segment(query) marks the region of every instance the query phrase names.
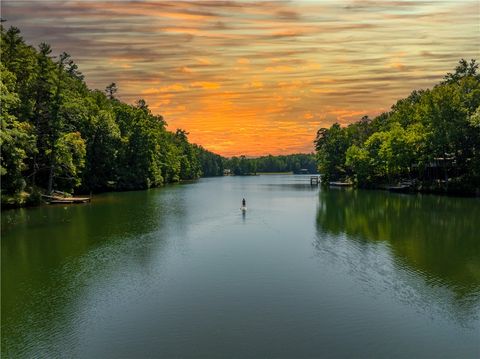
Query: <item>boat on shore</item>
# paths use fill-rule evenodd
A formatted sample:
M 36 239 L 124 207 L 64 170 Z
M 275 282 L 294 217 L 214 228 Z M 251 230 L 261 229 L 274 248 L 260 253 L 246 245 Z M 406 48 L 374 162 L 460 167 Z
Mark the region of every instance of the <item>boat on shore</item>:
M 56 195 L 42 195 L 42 197 L 46 203 L 51 204 L 71 204 L 86 203 L 91 201 L 91 197 L 64 197 Z

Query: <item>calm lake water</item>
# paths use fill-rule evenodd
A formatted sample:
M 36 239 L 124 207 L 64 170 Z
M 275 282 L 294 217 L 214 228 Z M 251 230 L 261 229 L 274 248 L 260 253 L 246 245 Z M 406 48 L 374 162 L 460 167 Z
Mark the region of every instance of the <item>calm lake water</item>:
M 2 357 L 81 357 L 85 358 L 198 357 L 245 357 L 468 358 L 480 357 L 480 203 L 479 199 L 392 194 L 380 191 L 326 190 L 310 186 L 308 176 L 271 175 L 267 176 L 213 178 L 154 190 L 98 195 L 90 205 L 52 206 L 3 212 L 1 248 L 2 270 Z M 242 197 L 247 199 L 248 210 L 243 215 L 239 208 Z

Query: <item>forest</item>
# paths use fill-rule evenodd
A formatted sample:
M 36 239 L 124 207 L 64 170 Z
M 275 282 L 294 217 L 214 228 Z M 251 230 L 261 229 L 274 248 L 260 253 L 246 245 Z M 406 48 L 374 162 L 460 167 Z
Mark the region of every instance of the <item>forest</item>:
M 248 158 L 244 156 L 237 157 L 233 157 L 225 161 L 225 168 L 230 170 L 231 174 L 240 175 L 249 175 L 259 173 L 292 172 L 295 173 L 317 173 L 317 166 L 314 154 L 292 154 L 290 155 L 280 155 L 276 156 L 270 155 L 253 158 Z
M 224 158 L 188 141 L 188 133 L 180 129 L 175 132 L 167 131 L 164 117 L 152 114 L 143 98 L 134 105 L 125 104 L 116 98 L 117 86 L 113 82 L 102 91 L 89 89 L 78 67 L 66 52 L 53 57 L 51 46 L 42 42 L 37 49 L 25 43 L 18 28 L 11 27 L 7 30 L 1 27 L 1 79 L 0 84 L 1 100 L 1 165 L 2 205 L 22 205 L 39 203 L 41 193 L 51 193 L 54 189 L 71 193 L 86 193 L 103 191 L 144 189 L 159 186 L 165 183 L 195 179 L 201 176 L 212 176 L 223 175 Z
M 408 183 L 412 190 L 437 193 L 480 194 L 480 78 L 477 61 L 461 59 L 453 73 L 447 73 L 441 82 L 431 89 L 414 91 L 407 97 L 396 102 L 389 111 L 371 119 L 366 115 L 358 121 L 343 128 L 337 123 L 328 128 L 318 130 L 315 142 L 318 167 L 326 184 L 332 181 L 343 181 L 352 183 L 361 188 L 377 188 L 400 183 Z
M 448 73 L 441 82 L 431 89 L 415 91 L 392 106 L 391 110 L 371 119 L 367 116 L 343 128 L 338 124 L 318 130 L 315 142 L 316 154 L 299 154 L 250 158 L 243 156 L 227 159 L 190 142 L 185 130 L 168 131 L 165 119 L 152 113 L 144 100 L 140 99 L 133 105 L 122 102 L 116 96 L 118 89 L 115 83 L 108 84 L 104 91 L 89 89 L 78 67 L 66 52 L 54 57 L 49 44 L 41 43 L 37 49 L 25 43 L 18 28 L 12 27 L 6 30 L 1 26 L 0 96 L 1 140 L 1 183 L 2 205 L 12 206 L 34 204 L 40 202 L 40 195 L 54 190 L 75 193 L 145 189 L 173 182 L 196 179 L 202 176 L 221 176 L 226 168 L 236 175 L 248 175 L 265 172 L 321 173 L 325 184 L 331 181 L 350 182 L 361 188 L 375 188 L 408 181 L 415 190 L 475 194 L 480 192 L 480 79 L 477 61 L 461 60 L 453 73 Z

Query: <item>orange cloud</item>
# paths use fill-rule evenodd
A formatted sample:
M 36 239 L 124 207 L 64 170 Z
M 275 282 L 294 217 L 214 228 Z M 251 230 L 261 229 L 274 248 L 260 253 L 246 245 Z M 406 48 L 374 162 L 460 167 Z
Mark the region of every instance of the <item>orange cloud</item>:
M 295 71 L 295 68 L 291 66 L 279 65 L 275 66 L 270 66 L 265 68 L 265 71 L 268 72 L 276 72 L 280 73 L 285 72 L 290 72 Z
M 390 64 L 390 67 L 398 70 L 404 70 L 406 66 L 405 65 L 405 64 L 397 62 Z
M 211 59 L 198 57 L 194 59 L 199 63 L 203 65 L 210 65 L 214 62 Z
M 141 94 L 147 95 L 158 94 L 166 92 L 177 92 L 184 91 L 188 88 L 185 88 L 182 84 L 178 83 L 168 85 L 159 87 L 160 88 L 148 88 L 144 90 L 142 90 Z
M 440 81 L 445 73 L 452 70 L 460 58 L 478 58 L 478 46 L 480 14 L 474 1 L 464 0 L 440 2 L 415 0 L 403 1 L 350 1 L 342 5 L 332 1 L 142 1 L 108 1 L 27 1 L 3 0 L 2 16 L 21 29 L 26 40 L 33 45 L 44 41 L 50 43 L 55 53 L 66 51 L 74 58 L 90 87 L 102 89 L 111 82 L 116 82 L 119 88 L 118 97 L 130 104 L 144 97 L 153 112 L 165 116 L 170 129 L 183 128 L 190 132 L 190 139 L 223 155 L 259 155 L 312 151 L 316 128 L 337 122 L 346 125 L 366 114 L 373 116 L 389 108 L 398 99 L 406 96 L 412 89 L 427 88 Z
M 183 66 L 179 68 L 178 67 L 177 71 L 183 73 L 187 73 L 189 74 L 193 72 L 193 70 L 185 66 Z
M 192 83 L 191 86 L 195 88 L 200 88 L 208 90 L 216 89 L 220 88 L 221 85 L 220 84 L 215 82 L 198 81 Z
M 265 84 L 261 81 L 256 80 L 252 81 L 247 85 L 247 87 L 252 88 L 258 89 L 263 87 L 264 85 Z

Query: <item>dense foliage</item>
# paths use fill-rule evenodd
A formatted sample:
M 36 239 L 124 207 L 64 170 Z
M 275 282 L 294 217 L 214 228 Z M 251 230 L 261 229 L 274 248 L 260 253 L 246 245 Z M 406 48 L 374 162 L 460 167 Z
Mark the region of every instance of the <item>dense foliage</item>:
M 50 46 L 42 43 L 37 50 L 25 43 L 18 29 L 13 27 L 7 30 L 1 27 L 1 111 L 1 165 L 2 197 L 13 197 L 43 189 L 49 192 L 53 190 L 91 192 L 89 191 L 140 189 L 158 186 L 167 182 L 194 179 L 200 176 L 214 176 L 223 174 L 223 158 L 189 142 L 185 131 L 177 130 L 174 134 L 166 130 L 166 124 L 162 116 L 152 114 L 144 100 L 140 100 L 134 105 L 125 104 L 114 97 L 118 89 L 114 83 L 110 84 L 104 92 L 88 89 L 77 66 L 66 52 L 57 57 L 52 56 Z
M 275 156 L 269 155 L 256 158 L 246 158 L 245 156 L 233 157 L 226 161 L 225 167 L 231 170 L 232 174 L 239 175 L 243 175 L 254 174 L 258 172 L 270 173 L 277 172 L 310 173 L 316 173 L 316 163 L 314 154 L 294 154 L 290 155 L 285 155 Z
M 370 187 L 407 181 L 419 190 L 447 191 L 467 193 L 474 193 L 480 189 L 480 76 L 477 72 L 479 66 L 474 60 L 468 61 L 461 59 L 454 73 L 448 73 L 442 82 L 431 89 L 412 92 L 407 98 L 399 100 L 388 113 L 384 113 L 372 119 L 365 116 L 361 120 L 346 127 L 341 127 L 337 124 L 319 130 L 315 141 L 317 153 L 318 168 L 325 181 L 352 181 L 361 187 Z

